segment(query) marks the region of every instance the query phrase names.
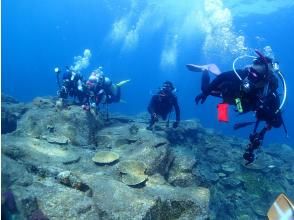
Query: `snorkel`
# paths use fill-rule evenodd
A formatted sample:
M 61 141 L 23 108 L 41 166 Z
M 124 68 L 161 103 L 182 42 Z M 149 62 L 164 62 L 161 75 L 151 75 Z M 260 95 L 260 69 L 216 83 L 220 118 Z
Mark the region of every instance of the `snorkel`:
M 268 62 L 263 54 L 257 50 L 255 50 L 255 53 L 259 56 L 243 55 L 242 55 L 236 58 L 235 59 L 233 62 L 232 67 L 235 74 L 238 78 L 241 81 L 245 80 L 241 78 L 237 71 L 235 66 L 237 61 L 238 61 L 245 58 L 251 58 L 256 59 L 260 58 L 263 63 L 265 64 L 266 70 L 266 71 L 270 70 L 268 68 Z M 276 115 L 283 107 L 285 103 L 287 96 L 287 87 L 285 79 L 283 75 L 279 69 L 279 66 L 277 62 L 273 62 L 272 64 L 274 72 L 277 74 L 283 85 L 283 90 L 284 90 L 283 94 L 283 98 L 281 103 L 279 107 L 275 112 Z

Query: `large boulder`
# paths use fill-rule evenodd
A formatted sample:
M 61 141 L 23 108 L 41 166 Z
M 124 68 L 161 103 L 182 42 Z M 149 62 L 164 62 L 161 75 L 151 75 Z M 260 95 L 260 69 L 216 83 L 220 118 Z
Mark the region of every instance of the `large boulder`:
M 9 96 L 2 95 L 1 105 L 1 134 L 11 133 L 17 129 L 17 122 L 21 117 L 28 109 L 28 107 L 26 104 L 18 102 L 18 101 L 13 98 Z
M 59 110 L 55 107 L 55 103 L 53 99 L 36 98 L 33 102 L 32 106 L 21 119 L 18 126 L 18 132 L 22 134 L 27 135 L 34 137 L 40 138 L 44 136 L 60 136 L 68 138 L 71 144 L 76 145 L 82 146 L 86 146 L 95 143 L 95 135 L 98 129 L 102 126 L 103 122 L 97 117 L 88 111 L 84 111 L 80 106 L 72 106 Z
M 196 162 L 195 155 L 194 157 L 193 153 L 190 149 L 186 149 L 182 147 L 178 147 L 178 148 L 173 149 L 172 154 L 175 158 L 172 163 L 171 167 L 168 174 L 168 181 L 171 185 L 185 187 L 189 186 L 197 184 L 196 183 L 195 175 L 192 174 L 192 170 Z

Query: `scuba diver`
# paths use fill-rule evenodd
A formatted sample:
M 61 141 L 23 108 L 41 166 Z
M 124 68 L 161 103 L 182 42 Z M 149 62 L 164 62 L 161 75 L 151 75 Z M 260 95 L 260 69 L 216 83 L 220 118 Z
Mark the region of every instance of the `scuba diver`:
M 63 73 L 62 80 L 62 84 L 60 81 L 60 76 L 61 70 L 57 67 L 53 70 L 56 74 L 57 80 L 57 82 L 59 89 L 57 92 L 58 97 L 63 99 L 67 99 L 68 97 L 72 97 L 75 102 L 76 98 L 81 105 L 84 102 L 85 98 L 85 89 L 82 75 L 71 70 L 70 68 L 66 67 L 66 71 Z
M 93 71 L 86 82 L 88 101 L 88 102 L 91 107 L 95 107 L 97 108 L 100 104 L 104 104 L 108 105 L 108 104 L 120 102 L 121 98 L 121 86 L 130 81 L 131 80 L 126 80 L 119 82 L 121 83 L 114 84 L 109 78 L 104 75 L 100 67 L 97 70 Z
M 234 128 L 237 129 L 255 123 L 255 126 L 253 132 L 249 137 L 250 142 L 242 157 L 247 161 L 246 165 L 252 163 L 255 159 L 254 151 L 260 147 L 264 138 L 266 132 L 273 127 L 278 128 L 283 125 L 287 134 L 287 131 L 281 114 L 281 110 L 285 102 L 286 96 L 286 84 L 283 76 L 278 67 L 278 64 L 273 62 L 271 58 L 264 56 L 258 51 L 256 50 L 257 57 L 254 57 L 253 64 L 237 71 L 235 68 L 235 64 L 237 60 L 247 56 L 242 56 L 235 59 L 233 63 L 233 70 L 228 72 L 220 73 L 219 69 L 213 64 L 202 66 L 191 64 L 187 64 L 187 68 L 192 71 L 198 72 L 202 72 L 202 78 L 201 93 L 195 97 L 196 104 L 200 103 L 203 104 L 208 96 L 210 95 L 222 98 L 223 102 L 218 105 L 234 105 L 239 113 L 243 114 L 250 111 L 254 111 L 256 116 L 256 122 L 242 123 L 236 124 Z M 278 87 L 278 79 L 276 75 L 280 78 L 283 83 L 284 93 L 283 99 L 281 104 L 279 95 L 277 91 Z M 257 132 L 260 121 L 265 121 L 266 125 L 261 131 Z M 210 72 L 218 76 L 211 82 L 210 81 L 209 72 Z M 217 108 L 222 111 L 223 108 Z
M 168 117 L 167 126 L 168 127 L 169 125 L 169 118 L 168 118 L 173 109 L 174 108 L 176 115 L 176 120 L 173 124 L 173 128 L 177 128 L 179 124 L 180 120 L 180 110 L 177 99 L 176 95 L 174 94 L 176 90 L 173 85 L 170 81 L 165 81 L 167 82 L 164 82 L 158 93 L 152 96 L 151 100 L 148 107 L 148 112 L 150 113 L 151 117 L 149 125 L 147 128 L 148 130 L 152 130 L 154 124 L 158 121 L 160 116 L 165 121 Z

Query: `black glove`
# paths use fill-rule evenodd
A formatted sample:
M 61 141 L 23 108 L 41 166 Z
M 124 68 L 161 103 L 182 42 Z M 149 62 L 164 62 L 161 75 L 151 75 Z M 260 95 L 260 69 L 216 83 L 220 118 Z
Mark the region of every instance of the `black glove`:
M 151 120 L 155 122 L 158 122 L 159 121 L 158 116 L 156 113 L 153 113 L 151 117 Z
M 255 158 L 255 156 L 252 150 L 247 149 L 243 155 L 243 157 L 247 162 L 245 164 L 246 166 L 253 162 L 254 162 Z
M 203 93 L 200 94 L 195 97 L 195 101 L 197 105 L 201 99 L 201 103 L 202 105 L 205 101 L 207 97 L 208 96 Z
M 177 128 L 179 124 L 179 122 L 177 121 L 173 123 L 173 128 Z

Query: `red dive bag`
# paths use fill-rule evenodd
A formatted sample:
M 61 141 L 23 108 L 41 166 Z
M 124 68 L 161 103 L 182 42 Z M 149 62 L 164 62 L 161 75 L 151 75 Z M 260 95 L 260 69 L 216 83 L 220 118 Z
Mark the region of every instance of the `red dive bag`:
M 228 116 L 228 109 L 229 105 L 226 103 L 221 103 L 217 105 L 218 115 L 218 121 L 223 122 L 227 122 L 229 121 Z

